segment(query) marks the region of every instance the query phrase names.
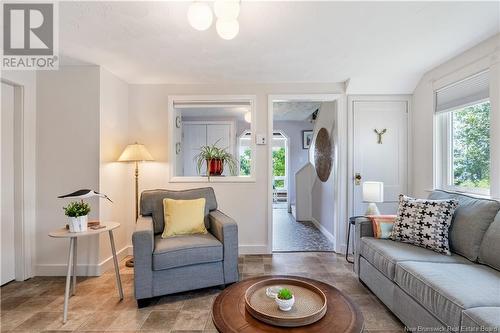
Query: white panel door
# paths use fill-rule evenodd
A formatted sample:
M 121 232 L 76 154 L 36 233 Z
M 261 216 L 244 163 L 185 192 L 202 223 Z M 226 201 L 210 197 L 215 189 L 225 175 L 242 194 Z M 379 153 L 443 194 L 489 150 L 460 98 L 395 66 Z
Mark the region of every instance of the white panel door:
M 183 148 L 183 176 L 198 176 L 197 166 L 194 160 L 195 156 L 200 153 L 200 147 L 206 145 L 207 135 L 207 129 L 206 125 L 192 124 L 183 124 L 182 128 L 183 134 Z M 206 165 L 202 166 L 201 173 L 203 176 L 206 172 Z
M 0 256 L 1 266 L 1 277 L 0 286 L 15 279 L 15 262 L 14 233 L 14 88 L 2 82 L 1 87 L 1 114 L 0 118 L 1 136 L 1 181 L 0 185 L 1 191 L 0 202 L 1 214 L 0 212 L 1 235 L 1 252 Z
M 234 155 L 234 150 L 231 138 L 232 138 L 231 131 L 231 124 L 207 124 L 207 144 L 211 145 L 217 142 L 216 147 L 227 149 L 227 151 Z M 224 169 L 223 175 L 231 175 L 226 165 Z
M 384 183 L 384 202 L 376 204 L 382 214 L 395 214 L 398 206 L 397 201 L 400 193 L 407 194 L 408 131 L 407 127 L 408 107 L 407 103 L 403 101 L 355 101 L 353 105 L 353 128 L 354 132 L 353 157 L 353 176 L 361 175 L 361 183 L 365 181 L 380 181 Z M 368 204 L 362 202 L 362 185 L 353 180 L 353 215 L 363 215 Z M 375 130 L 381 132 L 385 129 L 385 133 L 381 137 L 382 142 L 378 143 L 378 136 Z

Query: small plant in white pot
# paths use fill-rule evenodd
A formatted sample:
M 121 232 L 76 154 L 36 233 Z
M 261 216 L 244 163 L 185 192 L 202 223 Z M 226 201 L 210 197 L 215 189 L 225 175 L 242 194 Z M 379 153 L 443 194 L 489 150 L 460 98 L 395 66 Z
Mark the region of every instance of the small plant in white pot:
M 85 203 L 82 201 L 77 201 L 69 203 L 67 207 L 63 207 L 65 214 L 68 218 L 69 232 L 83 232 L 87 230 L 88 214 L 91 210 L 89 204 Z
M 276 296 L 275 300 L 280 310 L 285 311 L 290 311 L 295 303 L 295 299 L 293 293 L 288 289 L 284 288 L 280 290 Z

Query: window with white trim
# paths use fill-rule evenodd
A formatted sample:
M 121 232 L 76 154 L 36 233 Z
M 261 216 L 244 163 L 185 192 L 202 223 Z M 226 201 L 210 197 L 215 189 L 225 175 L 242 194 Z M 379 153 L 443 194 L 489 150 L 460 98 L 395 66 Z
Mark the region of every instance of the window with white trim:
M 489 195 L 490 185 L 490 166 L 491 162 L 490 149 L 490 111 L 488 73 L 487 71 L 475 75 L 464 80 L 436 91 L 436 113 L 438 129 L 437 161 L 438 181 L 438 187 L 450 190 L 480 194 Z

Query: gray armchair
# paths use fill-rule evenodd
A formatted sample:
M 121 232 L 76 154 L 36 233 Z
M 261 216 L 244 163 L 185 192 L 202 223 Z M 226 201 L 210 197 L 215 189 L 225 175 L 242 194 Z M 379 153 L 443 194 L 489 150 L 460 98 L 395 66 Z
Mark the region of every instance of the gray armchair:
M 179 191 L 163 190 L 150 190 L 142 192 L 140 202 L 140 216 L 138 220 L 132 237 L 134 257 L 134 286 L 135 296 L 139 306 L 146 305 L 149 298 L 157 296 L 213 286 L 230 284 L 239 280 L 238 264 L 238 229 L 235 221 L 218 210 L 215 194 L 211 187 Z M 204 234 L 180 236 L 164 239 L 160 237 L 164 227 L 163 198 L 182 199 L 206 198 L 205 217 L 205 224 L 209 232 Z

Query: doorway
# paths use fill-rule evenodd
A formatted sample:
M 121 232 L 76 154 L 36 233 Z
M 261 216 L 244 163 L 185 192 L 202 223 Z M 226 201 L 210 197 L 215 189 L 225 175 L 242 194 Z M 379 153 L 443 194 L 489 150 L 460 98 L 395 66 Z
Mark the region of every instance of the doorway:
M 3 285 L 15 279 L 15 179 L 15 172 L 14 157 L 15 145 L 14 141 L 15 135 L 14 131 L 15 113 L 15 87 L 2 81 L 1 86 L 1 114 L 0 118 L 1 130 L 1 181 L 0 186 L 2 190 L 0 198 L 1 208 L 1 215 L 0 219 L 1 229 L 1 278 L 0 285 Z
M 324 226 L 328 224 L 332 225 L 335 218 L 332 213 L 322 223 L 312 215 L 312 208 L 313 186 L 317 176 L 312 165 L 309 148 L 316 128 L 316 119 L 322 108 L 322 104 L 329 101 L 329 95 L 325 98 L 320 96 L 312 95 L 310 96 L 290 96 L 274 98 L 270 95 L 269 102 L 270 119 L 269 123 L 273 124 L 271 129 L 269 147 L 270 173 L 269 183 L 270 187 L 269 205 L 271 213 L 270 221 L 272 252 L 329 252 L 334 250 L 333 233 L 326 230 Z M 296 206 L 300 208 L 302 212 L 308 210 L 309 214 L 297 214 Z M 332 196 L 330 206 L 337 205 Z M 310 207 L 304 210 L 305 205 Z M 332 187 L 331 192 L 335 192 Z

